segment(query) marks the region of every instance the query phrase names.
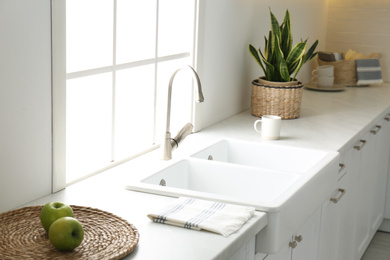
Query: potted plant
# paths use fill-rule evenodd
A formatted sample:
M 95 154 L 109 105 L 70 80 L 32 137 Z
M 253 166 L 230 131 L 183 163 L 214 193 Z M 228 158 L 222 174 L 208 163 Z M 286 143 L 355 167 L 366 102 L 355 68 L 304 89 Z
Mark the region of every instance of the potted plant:
M 284 119 L 298 118 L 300 115 L 300 109 L 302 96 L 303 84 L 296 79 L 296 77 L 302 66 L 304 64 L 314 58 L 318 54 L 314 52 L 318 44 L 318 40 L 316 40 L 306 53 L 307 45 L 307 40 L 299 42 L 293 46 L 293 39 L 291 31 L 291 23 L 290 14 L 287 9 L 285 15 L 282 25 L 280 25 L 274 14 L 270 10 L 271 22 L 271 30 L 268 35 L 268 40 L 265 36 L 265 42 L 264 53 L 259 48 L 258 50 L 250 44 L 249 51 L 263 70 L 264 76 L 252 81 L 252 97 L 251 101 L 252 109 L 252 115 L 260 117 L 267 114 L 280 116 Z

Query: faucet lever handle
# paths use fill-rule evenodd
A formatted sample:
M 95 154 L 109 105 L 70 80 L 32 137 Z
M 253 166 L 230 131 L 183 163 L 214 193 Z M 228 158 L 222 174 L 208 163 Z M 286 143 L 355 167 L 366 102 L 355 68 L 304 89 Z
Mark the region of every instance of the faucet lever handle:
M 179 144 L 183 140 L 190 134 L 191 134 L 193 129 L 193 125 L 191 123 L 187 123 L 177 134 L 171 141 L 172 148 L 177 148 Z

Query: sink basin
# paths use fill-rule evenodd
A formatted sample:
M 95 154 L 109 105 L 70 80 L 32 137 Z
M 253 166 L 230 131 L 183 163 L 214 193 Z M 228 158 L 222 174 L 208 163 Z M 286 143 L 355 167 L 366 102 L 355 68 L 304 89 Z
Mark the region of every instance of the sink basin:
M 213 160 L 230 163 L 251 166 L 297 173 L 303 173 L 325 158 L 328 153 L 324 151 L 300 148 L 282 146 L 276 145 L 262 144 L 260 145 L 255 143 L 231 140 L 222 140 L 196 153 L 192 157 L 196 158 Z
M 144 191 L 172 196 L 184 195 L 209 199 L 217 199 L 226 202 L 231 202 L 253 206 L 259 209 L 264 209 L 264 207 L 275 207 L 284 200 L 283 195 L 294 182 L 299 179 L 299 174 L 288 173 L 277 171 L 260 169 L 253 167 L 246 167 L 238 165 L 231 165 L 224 163 L 213 162 L 189 158 L 178 162 L 140 181 Z M 167 186 L 159 186 L 162 181 Z
M 338 176 L 338 153 L 334 152 L 290 147 L 272 144 L 246 142 L 234 140 L 221 140 L 208 146 L 188 157 L 172 163 L 163 169 L 147 174 L 142 178 L 126 186 L 130 190 L 175 197 L 186 196 L 242 205 L 253 206 L 257 210 L 267 212 L 268 216 L 268 224 L 257 236 L 257 241 L 262 241 L 256 245 L 256 251 L 269 254 L 277 252 L 283 246 L 287 244 L 291 236 L 322 203 L 335 188 Z

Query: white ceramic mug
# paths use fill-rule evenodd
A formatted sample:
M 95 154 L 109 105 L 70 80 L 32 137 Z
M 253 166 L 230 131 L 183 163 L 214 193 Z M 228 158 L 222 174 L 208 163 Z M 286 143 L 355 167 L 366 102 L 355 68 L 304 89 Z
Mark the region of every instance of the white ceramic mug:
M 319 76 L 317 77 L 313 77 L 311 82 L 318 85 L 318 87 L 332 87 L 334 84 L 334 78 L 333 76 L 329 76 L 321 77 L 323 76 Z
M 312 72 L 312 76 L 315 77 L 333 77 L 334 75 L 334 66 L 330 65 L 323 65 L 319 66 L 315 69 Z
M 257 132 L 261 134 L 261 138 L 267 140 L 276 140 L 280 138 L 281 118 L 280 116 L 267 115 L 263 115 L 261 119 L 255 121 L 254 124 L 254 128 Z M 261 126 L 261 130 L 259 130 L 257 126 L 260 122 Z

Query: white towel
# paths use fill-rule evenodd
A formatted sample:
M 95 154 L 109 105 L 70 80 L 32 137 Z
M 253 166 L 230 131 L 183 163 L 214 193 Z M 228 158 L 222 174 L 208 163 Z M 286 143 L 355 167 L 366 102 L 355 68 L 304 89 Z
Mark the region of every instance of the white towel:
M 358 59 L 356 60 L 357 80 L 357 85 L 361 85 L 378 84 L 383 83 L 382 74 L 380 63 L 379 59 Z
M 248 220 L 254 215 L 255 211 L 254 207 L 248 207 L 198 199 L 184 197 L 180 197 L 172 203 L 153 213 L 146 215 L 152 220 L 157 223 L 173 225 L 196 230 L 205 230 L 220 234 L 226 237 L 238 230 Z

